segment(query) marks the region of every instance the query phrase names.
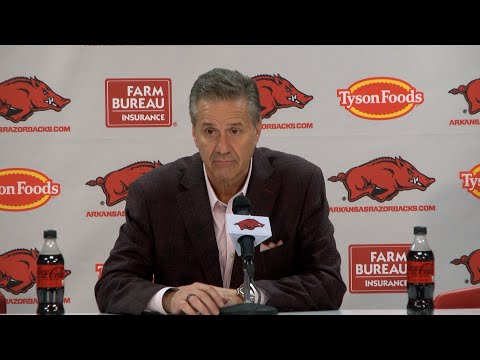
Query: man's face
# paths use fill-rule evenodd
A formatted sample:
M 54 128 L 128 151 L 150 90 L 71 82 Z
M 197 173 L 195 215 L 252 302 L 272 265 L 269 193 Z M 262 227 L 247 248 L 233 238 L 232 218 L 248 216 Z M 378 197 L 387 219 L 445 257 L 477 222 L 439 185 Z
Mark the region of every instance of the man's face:
M 205 165 L 207 174 L 214 188 L 221 191 L 221 187 L 240 187 L 245 180 L 249 167 L 250 161 L 261 132 L 261 120 L 255 127 L 249 116 L 247 104 L 247 100 L 243 99 L 236 100 L 199 100 L 198 105 L 198 114 L 196 124 L 192 129 L 193 138 Z

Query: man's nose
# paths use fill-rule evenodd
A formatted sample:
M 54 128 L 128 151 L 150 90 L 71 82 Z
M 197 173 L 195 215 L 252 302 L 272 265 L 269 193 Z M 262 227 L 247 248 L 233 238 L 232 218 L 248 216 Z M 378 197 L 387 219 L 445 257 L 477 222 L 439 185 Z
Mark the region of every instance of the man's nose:
M 230 148 L 228 136 L 225 134 L 221 134 L 219 137 L 216 147 L 216 151 L 220 153 L 226 153 L 228 152 Z

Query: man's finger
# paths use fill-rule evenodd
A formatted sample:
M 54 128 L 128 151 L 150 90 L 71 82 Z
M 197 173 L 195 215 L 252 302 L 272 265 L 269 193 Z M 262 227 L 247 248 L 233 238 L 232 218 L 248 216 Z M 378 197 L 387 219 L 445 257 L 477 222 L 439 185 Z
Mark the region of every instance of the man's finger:
M 190 306 L 198 312 L 203 315 L 209 315 L 214 314 L 215 308 L 213 301 L 209 298 L 208 294 L 204 294 L 189 296 L 188 301 L 187 301 Z M 208 307 L 207 307 L 205 303 L 207 301 L 209 301 L 214 307 L 212 312 Z M 217 310 L 217 315 L 218 313 L 218 308 Z
M 180 309 L 184 314 L 189 315 L 196 315 L 197 313 L 195 309 L 187 302 L 186 301 L 182 301 L 182 304 L 180 305 Z
M 214 302 L 217 309 L 225 305 L 224 297 L 220 294 L 220 293 L 214 286 L 208 285 L 207 284 L 206 288 L 202 289 L 205 293 L 206 292 L 209 296 Z

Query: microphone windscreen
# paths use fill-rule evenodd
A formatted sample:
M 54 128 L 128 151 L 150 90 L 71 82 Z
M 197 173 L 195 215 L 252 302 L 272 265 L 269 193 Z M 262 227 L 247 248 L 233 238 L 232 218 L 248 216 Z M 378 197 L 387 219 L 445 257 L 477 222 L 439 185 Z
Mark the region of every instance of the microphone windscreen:
M 251 204 L 249 198 L 244 195 L 239 195 L 233 199 L 232 210 L 233 214 L 240 215 L 250 215 L 251 209 Z

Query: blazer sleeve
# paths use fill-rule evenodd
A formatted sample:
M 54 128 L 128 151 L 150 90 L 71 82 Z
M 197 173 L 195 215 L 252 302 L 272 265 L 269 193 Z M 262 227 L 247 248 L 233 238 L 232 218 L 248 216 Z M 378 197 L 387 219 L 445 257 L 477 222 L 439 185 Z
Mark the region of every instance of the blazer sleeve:
M 95 295 L 98 307 L 101 312 L 114 313 L 140 314 L 144 311 L 149 301 L 155 293 L 165 286 L 152 283 L 153 277 L 153 235 L 151 230 L 149 208 L 145 194 L 139 182 L 134 181 L 129 188 L 125 211 L 126 221 L 120 228 L 118 237 L 115 244 L 103 266 L 102 274 L 95 286 Z
M 339 309 L 346 291 L 346 286 L 341 276 L 340 270 L 341 260 L 334 237 L 334 227 L 329 218 L 329 206 L 327 201 L 324 177 L 320 168 L 316 167 L 309 180 L 303 201 L 303 206 L 295 236 L 295 245 L 298 250 L 296 262 L 296 269 L 295 274 L 275 280 L 257 280 L 257 284 L 268 292 L 269 296 L 267 304 L 275 307 L 281 311 L 307 311 Z

